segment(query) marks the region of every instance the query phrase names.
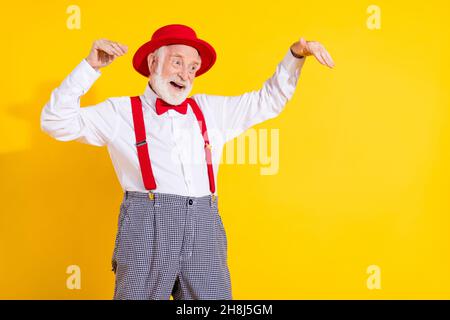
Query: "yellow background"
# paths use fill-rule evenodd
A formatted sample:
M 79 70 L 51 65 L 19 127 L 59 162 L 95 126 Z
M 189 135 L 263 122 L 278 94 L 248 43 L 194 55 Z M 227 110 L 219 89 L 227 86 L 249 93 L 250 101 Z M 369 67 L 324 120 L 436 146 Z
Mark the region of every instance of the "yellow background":
M 280 167 L 277 175 L 260 175 L 261 165 L 222 164 L 219 176 L 219 206 L 228 237 L 230 266 L 234 299 L 347 299 L 450 298 L 450 212 L 449 33 L 448 16 L 450 5 L 445 1 L 187 1 L 128 1 L 124 2 L 84 1 L 28 1 L 3 2 L 0 22 L 2 47 L 1 53 L 0 162 L 0 298 L 51 299 L 112 299 L 114 278 L 110 264 L 122 194 L 106 149 L 70 142 L 58 142 L 40 131 L 39 115 L 51 92 L 88 53 L 93 41 L 98 38 L 112 39 L 129 45 L 129 53 L 109 66 L 82 101 L 82 106 L 94 104 L 113 96 L 142 94 L 147 81 L 131 68 L 132 53 L 158 28 L 165 24 L 180 23 L 192 26 L 200 37 L 212 43 L 218 54 L 217 64 L 207 74 L 197 79 L 192 93 L 232 95 L 258 89 L 273 72 L 291 44 L 301 37 L 322 42 L 335 60 L 336 67 L 332 70 L 319 64 L 314 58 L 307 58 L 295 95 L 279 117 L 258 125 L 256 129 L 280 129 Z M 81 290 L 66 289 L 66 267 L 73 264 L 81 267 Z M 369 30 L 366 25 L 367 7 L 373 3 L 381 8 L 381 30 Z M 81 8 L 81 30 L 68 30 L 66 8 L 73 3 Z M 368 265 L 378 265 L 381 270 L 381 290 L 369 290 L 366 285 Z

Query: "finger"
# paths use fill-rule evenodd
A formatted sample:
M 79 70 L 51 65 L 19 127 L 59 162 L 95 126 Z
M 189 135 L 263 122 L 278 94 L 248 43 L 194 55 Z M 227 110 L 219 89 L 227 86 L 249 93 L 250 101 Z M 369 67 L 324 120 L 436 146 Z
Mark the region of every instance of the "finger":
M 314 47 L 313 50 L 315 56 L 318 61 L 324 65 L 327 65 L 327 63 L 322 54 L 321 45 L 318 43 L 314 43 Z
M 326 59 L 325 55 L 323 51 L 320 52 L 322 58 L 323 58 L 324 61 L 326 66 L 330 67 L 331 68 L 332 68 L 331 63 L 327 61 L 327 57 Z
M 121 52 L 117 49 L 114 47 L 113 43 L 110 42 L 108 45 L 109 47 L 115 55 L 120 56 L 121 54 Z
M 334 67 L 334 65 L 335 65 L 333 60 L 330 55 L 325 48 L 322 48 L 322 52 L 325 59 L 330 67 Z
M 120 56 L 121 56 L 125 53 L 122 49 L 117 43 L 113 42 L 111 44 L 116 51 L 118 51 Z
M 321 64 L 326 65 L 326 63 L 321 55 L 320 51 L 318 50 L 314 50 L 313 54 L 315 57 Z
M 333 67 L 335 66 L 335 63 L 330 54 L 328 52 L 326 53 L 329 58 L 331 62 Z
M 319 49 L 318 42 L 314 41 L 308 41 L 307 44 L 307 49 L 311 55 L 312 54 L 317 53 L 317 52 Z
M 125 54 L 128 50 L 128 47 L 127 46 L 123 44 L 117 43 L 122 49 Z
M 333 63 L 332 62 L 327 55 L 326 51 L 322 48 L 322 50 L 320 52 L 322 57 L 326 63 L 327 66 L 331 68 L 333 67 Z
M 305 39 L 303 37 L 299 39 L 301 40 L 300 41 L 301 47 L 306 49 L 307 47 L 308 49 L 308 45 Z
M 98 47 L 98 49 L 99 49 L 103 51 L 109 55 L 114 55 L 114 52 L 110 46 L 104 43 L 100 43 Z
M 325 55 L 322 51 L 321 54 L 320 52 L 321 56 L 323 59 L 325 63 L 325 65 L 331 68 L 332 68 L 331 64 L 327 59 L 325 56 Z
M 123 54 L 122 48 L 118 46 L 116 42 L 112 42 L 114 43 L 111 43 L 111 46 L 118 52 L 121 57 Z
M 99 45 L 100 49 L 106 52 L 111 55 L 117 55 L 119 54 L 116 49 L 115 50 L 111 43 L 113 42 L 111 41 L 106 39 L 102 39 L 99 41 Z

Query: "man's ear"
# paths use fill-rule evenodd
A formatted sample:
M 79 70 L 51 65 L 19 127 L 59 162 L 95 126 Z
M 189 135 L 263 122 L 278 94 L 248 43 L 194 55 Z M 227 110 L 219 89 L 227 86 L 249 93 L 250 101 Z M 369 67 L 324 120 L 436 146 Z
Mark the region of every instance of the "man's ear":
M 154 54 L 155 53 L 150 53 L 147 57 L 147 61 L 150 74 L 152 74 L 152 69 L 154 65 L 156 62 L 156 58 Z

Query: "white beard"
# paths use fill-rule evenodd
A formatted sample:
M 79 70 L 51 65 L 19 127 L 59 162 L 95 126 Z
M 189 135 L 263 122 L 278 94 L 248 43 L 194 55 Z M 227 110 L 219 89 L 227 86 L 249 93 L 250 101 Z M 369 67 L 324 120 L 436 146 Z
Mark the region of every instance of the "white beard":
M 178 92 L 174 92 L 170 87 L 171 87 L 170 81 L 174 81 L 179 82 L 179 79 L 175 76 L 170 77 L 166 79 L 162 77 L 160 73 L 155 72 L 151 77 L 153 78 L 153 89 L 159 96 L 162 99 L 166 102 L 172 105 L 178 105 L 182 103 L 188 96 L 194 84 L 187 82 L 184 83 L 185 86 L 183 90 Z

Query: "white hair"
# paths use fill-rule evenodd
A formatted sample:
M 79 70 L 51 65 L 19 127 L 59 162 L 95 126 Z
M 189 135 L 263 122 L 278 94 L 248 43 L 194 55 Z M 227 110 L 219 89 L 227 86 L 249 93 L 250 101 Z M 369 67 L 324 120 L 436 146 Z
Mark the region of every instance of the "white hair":
M 157 59 L 157 68 L 156 72 L 157 74 L 161 74 L 162 70 L 163 62 L 166 55 L 166 53 L 167 45 L 160 47 L 154 51 L 154 55 Z

